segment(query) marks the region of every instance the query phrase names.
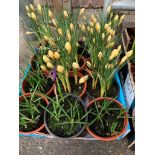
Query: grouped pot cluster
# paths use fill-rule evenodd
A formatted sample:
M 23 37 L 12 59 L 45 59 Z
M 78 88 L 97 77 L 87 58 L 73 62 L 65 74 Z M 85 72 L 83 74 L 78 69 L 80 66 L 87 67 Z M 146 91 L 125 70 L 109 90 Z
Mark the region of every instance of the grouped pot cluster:
M 98 139 L 107 141 L 116 139 L 125 132 L 128 122 L 128 118 L 126 110 L 123 107 L 121 103 L 116 100 L 119 90 L 117 83 L 114 79 L 114 74 L 132 57 L 133 51 L 131 50 L 126 52 L 125 56 L 121 57 L 122 50 L 119 44 L 120 35 L 118 31 L 124 18 L 124 15 L 119 15 L 112 12 L 110 7 L 108 7 L 106 16 L 102 14 L 98 17 L 92 14 L 90 18 L 86 18 L 85 13 L 85 9 L 83 8 L 72 15 L 66 10 L 60 12 L 56 15 L 50 10 L 48 6 L 41 6 L 39 3 L 37 9 L 31 4 L 26 6 L 26 10 L 31 22 L 31 26 L 26 33 L 28 35 L 35 35 L 39 41 L 39 45 L 36 49 L 32 42 L 27 40 L 29 46 L 34 55 L 31 61 L 31 68 L 22 83 L 22 94 L 19 98 L 19 113 L 20 133 L 26 134 L 43 132 L 45 126 L 48 133 L 61 138 L 76 137 L 80 135 L 85 129 L 94 137 Z M 89 96 L 89 102 L 87 105 L 83 100 L 85 96 Z

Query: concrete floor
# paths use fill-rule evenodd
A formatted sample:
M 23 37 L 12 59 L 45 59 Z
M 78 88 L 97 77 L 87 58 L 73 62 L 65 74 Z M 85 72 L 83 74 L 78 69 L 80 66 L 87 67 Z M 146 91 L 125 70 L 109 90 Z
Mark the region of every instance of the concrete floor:
M 65 140 L 59 139 L 41 138 L 23 137 L 19 137 L 20 145 L 20 155 L 35 155 L 39 154 L 44 155 L 74 155 L 123 155 L 133 155 L 136 153 L 127 148 L 128 144 L 127 140 L 126 138 L 122 140 L 118 141 L 110 142 L 92 141 L 80 140 L 70 140 L 72 139 Z M 21 67 L 26 67 L 25 62 L 25 56 L 31 57 L 32 53 L 28 50 L 26 43 L 24 39 L 25 33 L 23 28 L 20 24 L 20 33 L 19 31 L 20 42 L 19 49 L 20 49 L 19 53 L 20 57 L 19 62 Z M 30 61 L 30 59 L 27 60 Z

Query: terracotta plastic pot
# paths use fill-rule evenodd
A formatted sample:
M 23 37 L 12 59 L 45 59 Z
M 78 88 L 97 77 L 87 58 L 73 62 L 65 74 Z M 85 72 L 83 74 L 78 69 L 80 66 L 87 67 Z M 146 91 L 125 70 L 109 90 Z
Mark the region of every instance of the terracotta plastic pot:
M 69 138 L 73 138 L 77 137 L 82 134 L 85 129 L 86 125 L 84 124 L 75 135 L 68 137 L 62 137 L 55 134 L 49 129 L 48 125 L 47 121 L 48 123 L 47 118 L 47 111 L 45 111 L 44 116 L 44 121 L 45 127 L 49 134 L 55 137 L 62 138 L 62 139 Z M 76 100 L 80 101 L 81 105 L 82 105 L 85 112 L 86 113 L 87 113 L 87 109 L 85 104 L 84 103 L 82 99 L 77 96 L 73 94 L 65 93 L 66 94 L 62 94 L 65 95 L 72 96 Z M 51 104 L 54 104 L 52 103 L 51 103 L 47 105 L 46 109 L 48 109 Z M 88 118 L 88 117 L 86 115 L 85 120 L 86 123 Z
M 40 127 L 32 131 L 28 132 L 19 131 L 20 134 L 32 134 L 36 133 L 40 131 L 45 127 L 44 122 Z M 43 95 L 36 93 L 35 94 L 35 95 L 40 97 L 44 100 L 47 105 L 48 105 L 48 102 L 49 104 L 47 97 L 46 99 Z M 23 95 L 27 97 L 31 96 L 31 93 L 27 93 L 25 94 Z M 23 100 L 25 98 L 23 96 L 19 96 L 19 101 Z
M 25 92 L 25 87 L 27 83 L 27 80 L 25 78 L 22 83 L 22 93 L 25 94 L 28 92 Z M 54 82 L 50 89 L 46 94 L 47 95 L 51 95 L 54 91 L 55 86 L 55 82 Z M 46 77 L 48 73 L 46 72 L 44 72 L 44 74 Z
M 102 137 L 95 134 L 89 127 L 90 126 L 86 126 L 86 128 L 89 134 L 95 138 L 99 140 L 106 141 L 111 141 L 115 140 L 119 137 L 123 135 L 126 131 L 126 130 L 128 123 L 128 115 L 126 111 L 124 114 L 124 125 L 122 129 L 118 135 L 116 135 L 109 137 Z M 93 100 L 88 103 L 87 108 L 91 105 L 94 104 L 95 101 L 111 100 L 113 100 L 114 104 L 115 103 L 121 108 L 123 107 L 121 103 L 116 100 L 112 99 L 114 98 L 105 97 L 107 98 L 102 97 L 101 98 L 97 98 L 94 100 Z

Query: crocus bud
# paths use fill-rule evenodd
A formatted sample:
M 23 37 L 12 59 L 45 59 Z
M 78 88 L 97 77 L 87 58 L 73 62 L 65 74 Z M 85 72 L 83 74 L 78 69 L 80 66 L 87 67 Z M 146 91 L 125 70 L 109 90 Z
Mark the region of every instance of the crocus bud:
M 126 53 L 127 58 L 131 57 L 133 54 L 133 50 L 131 50 Z
M 60 54 L 57 52 L 54 53 L 54 57 L 56 60 L 60 59 Z
M 68 29 L 67 32 L 66 36 L 68 41 L 70 42 L 71 40 L 71 35 Z
M 104 32 L 103 34 L 102 32 L 102 38 L 104 41 L 105 36 Z
M 48 56 L 53 59 L 54 59 L 54 52 L 53 52 L 50 50 L 48 50 Z
M 118 49 L 114 49 L 111 54 L 109 58 L 109 60 L 111 60 L 119 55 L 119 50 Z
M 34 34 L 34 32 L 27 31 L 26 33 L 27 35 Z
M 52 20 L 54 18 L 53 15 L 52 11 L 50 10 L 48 10 L 48 15 Z
M 111 26 L 111 21 L 107 24 L 110 26 Z
M 92 28 L 94 25 L 94 24 L 95 23 L 91 22 L 89 23 Z
M 120 45 L 117 47 L 118 51 L 121 51 L 121 45 Z
M 70 54 L 72 49 L 71 46 L 72 45 L 68 42 L 66 42 L 65 47 L 66 51 L 67 49 L 68 54 Z
M 55 47 L 56 45 L 54 41 L 54 39 L 50 38 L 49 37 L 48 43 L 53 46 Z
M 68 18 L 68 14 L 66 10 L 64 12 L 63 10 L 64 17 L 67 18 Z
M 79 16 L 82 16 L 84 13 L 85 12 L 85 8 L 82 8 L 79 13 Z
M 73 31 L 74 30 L 74 26 L 71 22 L 70 24 L 70 30 Z
M 35 5 L 30 4 L 30 7 L 32 11 L 35 11 L 34 6 Z
M 125 15 L 122 15 L 120 18 L 121 23 L 125 17 Z
M 41 65 L 40 67 L 43 71 L 47 71 L 47 69 L 45 65 Z
M 29 17 L 30 19 L 31 17 L 31 13 L 29 12 L 27 12 L 27 14 Z
M 86 63 L 89 68 L 91 68 L 92 65 L 91 64 L 88 60 Z
M 96 30 L 99 34 L 101 28 L 100 24 L 97 22 L 96 25 Z
M 43 55 L 43 61 L 46 63 L 50 62 L 50 59 L 45 55 Z
M 111 28 L 110 32 L 111 36 L 114 36 L 115 34 L 115 30 L 112 30 Z
M 61 28 L 58 28 L 58 34 L 61 36 L 63 36 L 63 32 Z
M 127 56 L 124 56 L 121 60 L 119 64 L 120 65 L 121 65 L 127 60 Z
M 110 46 L 111 48 L 114 46 L 114 42 L 112 42 L 109 44 L 109 48 Z
M 86 38 L 84 36 L 83 39 L 84 43 L 86 40 Z
M 59 73 L 63 73 L 64 71 L 64 67 L 60 65 L 57 66 L 57 70 Z
M 109 25 L 107 24 L 104 25 L 105 30 L 107 30 L 109 27 Z
M 81 84 L 85 82 L 88 78 L 88 75 L 84 76 L 79 79 L 79 84 Z
M 80 68 L 78 63 L 77 62 L 73 62 L 72 67 L 75 69 L 79 69 Z
M 37 18 L 34 12 L 31 12 L 31 16 L 34 21 L 38 20 L 37 19 Z
M 117 14 L 114 18 L 114 21 L 117 22 L 119 17 L 118 16 Z
M 90 33 L 93 34 L 93 28 L 90 28 Z
M 103 54 L 102 52 L 99 52 L 98 55 L 99 60 L 102 58 Z
M 111 5 L 109 5 L 107 9 L 107 14 L 110 14 L 111 10 Z
M 38 11 L 41 15 L 42 13 L 42 7 L 39 3 L 38 5 Z
M 79 47 L 79 43 L 77 42 L 76 41 L 76 46 Z
M 112 38 L 110 34 L 107 39 L 107 42 L 110 42 Z
M 57 26 L 56 20 L 54 19 L 52 19 L 52 22 L 55 27 Z
M 93 38 L 93 42 L 95 45 L 95 38 Z
M 92 20 L 94 24 L 95 25 L 97 21 L 98 20 L 94 17 Z
M 54 65 L 49 62 L 46 64 L 49 69 L 53 69 L 54 66 L 52 66 Z
M 49 37 L 48 36 L 44 36 L 44 40 L 47 41 L 49 41 Z
M 30 10 L 30 9 L 28 5 L 25 6 L 25 7 L 28 13 Z
M 111 12 L 110 16 L 110 20 L 113 16 L 113 12 Z
M 84 33 L 86 30 L 85 25 L 83 23 L 81 26 L 81 29 Z

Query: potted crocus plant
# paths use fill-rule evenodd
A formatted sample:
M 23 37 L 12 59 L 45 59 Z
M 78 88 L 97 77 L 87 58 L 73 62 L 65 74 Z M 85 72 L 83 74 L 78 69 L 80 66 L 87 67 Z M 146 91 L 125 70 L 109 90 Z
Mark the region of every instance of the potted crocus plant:
M 80 25 L 81 31 L 81 35 L 85 36 L 83 38 L 87 45 L 90 53 L 90 57 L 87 63 L 88 72 L 90 73 L 91 78 L 89 78 L 90 82 L 88 81 L 87 80 L 88 88 L 87 86 L 87 91 L 90 96 L 94 98 L 99 97 L 103 97 L 106 92 L 106 96 L 108 96 L 115 97 L 118 93 L 118 87 L 114 81 L 114 76 L 115 72 L 119 70 L 131 56 L 133 52 L 132 50 L 126 53 L 126 54 L 121 60 L 120 56 L 122 52 L 121 47 L 121 45 L 117 45 L 118 40 L 119 42 L 119 36 L 115 34 L 120 25 L 124 17 L 124 15 L 123 14 L 120 18 L 118 15 L 113 15 L 108 8 L 108 13 L 107 17 L 101 17 L 103 16 L 98 17 L 98 18 L 93 15 L 91 17 L 91 21 L 87 24 L 82 24 Z
M 109 141 L 116 140 L 116 139 L 124 134 L 126 130 L 128 123 L 128 116 L 126 110 L 127 109 L 124 109 L 121 103 L 116 100 L 112 98 L 106 97 L 101 97 L 91 101 L 87 106 L 87 107 L 90 112 L 88 115 L 88 123 L 87 128 L 86 128 L 89 133 L 90 134 L 97 139 L 104 141 Z
M 43 120 L 44 113 L 44 109 L 40 106 L 46 106 L 48 104 L 48 100 L 43 95 L 36 93 L 36 90 L 33 91 L 35 92 L 30 93 L 26 93 L 19 97 L 19 130 L 21 134 L 29 134 L 36 133 L 40 131 L 44 128 L 44 118 Z

